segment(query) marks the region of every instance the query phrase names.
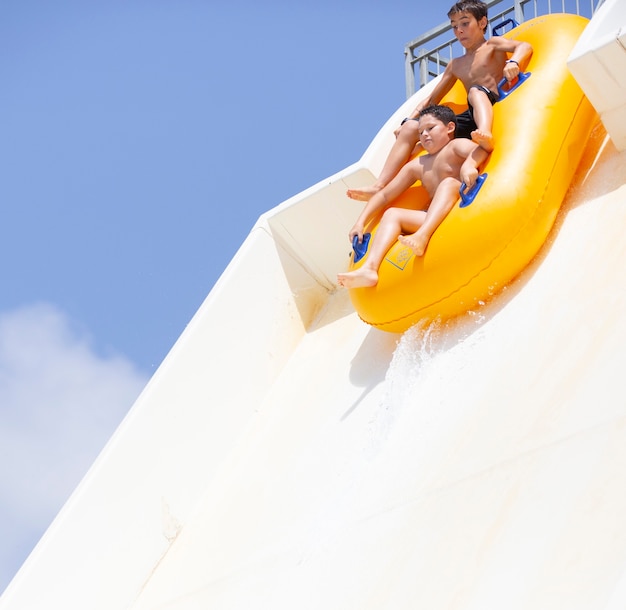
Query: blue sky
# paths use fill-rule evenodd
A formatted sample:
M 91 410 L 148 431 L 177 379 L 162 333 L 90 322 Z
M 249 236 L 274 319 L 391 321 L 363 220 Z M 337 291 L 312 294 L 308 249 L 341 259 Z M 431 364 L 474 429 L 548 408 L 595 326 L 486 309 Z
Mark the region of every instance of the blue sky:
M 8 583 L 187 324 L 260 215 L 290 197 L 357 161 L 390 114 L 405 100 L 403 44 L 445 20 L 449 3 L 416 4 L 407 0 L 329 2 L 214 0 L 0 0 L 0 150 L 2 207 L 0 329 L 0 591 Z

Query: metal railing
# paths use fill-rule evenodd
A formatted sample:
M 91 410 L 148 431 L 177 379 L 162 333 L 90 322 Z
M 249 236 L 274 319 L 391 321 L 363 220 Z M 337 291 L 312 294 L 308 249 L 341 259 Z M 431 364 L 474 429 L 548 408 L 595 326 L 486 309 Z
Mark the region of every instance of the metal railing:
M 452 58 L 463 54 L 463 48 L 452 34 L 449 22 L 445 22 L 405 45 L 405 70 L 407 99 L 417 90 L 416 83 L 421 87 L 440 74 Z M 542 15 L 560 12 L 577 14 L 590 18 L 604 0 L 514 0 L 514 4 L 510 7 L 510 0 L 488 0 L 487 4 L 489 11 L 489 32 L 495 27 L 500 31 L 496 33 L 501 34 L 513 27 L 515 22 L 520 24 L 526 20 Z M 507 8 L 501 8 L 506 2 Z

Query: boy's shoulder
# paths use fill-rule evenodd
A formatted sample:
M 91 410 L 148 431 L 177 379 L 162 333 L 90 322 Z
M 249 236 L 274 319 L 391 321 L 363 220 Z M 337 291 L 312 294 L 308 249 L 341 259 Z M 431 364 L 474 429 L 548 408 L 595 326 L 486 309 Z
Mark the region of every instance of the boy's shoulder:
M 491 36 L 486 41 L 489 46 L 499 51 L 510 52 L 516 48 L 524 42 L 517 39 L 500 36 Z
M 465 156 L 469 155 L 472 151 L 479 147 L 477 143 L 470 139 L 462 137 L 458 137 L 453 139 L 447 144 L 446 144 L 445 148 L 456 154 L 460 156 Z

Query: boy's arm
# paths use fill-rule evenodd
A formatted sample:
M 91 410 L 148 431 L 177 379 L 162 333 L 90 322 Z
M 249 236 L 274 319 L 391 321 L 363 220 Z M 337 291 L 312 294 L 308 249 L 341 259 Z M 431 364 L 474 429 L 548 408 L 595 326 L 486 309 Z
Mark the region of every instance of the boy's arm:
M 406 163 L 395 177 L 382 189 L 373 195 L 369 200 L 349 233 L 349 239 L 351 243 L 356 234 L 359 238 L 359 243 L 361 243 L 364 230 L 368 223 L 381 212 L 388 207 L 391 202 L 414 184 L 417 180 L 421 179 L 422 173 L 422 165 L 419 157 Z
M 460 170 L 460 175 L 461 181 L 465 183 L 466 187 L 466 191 L 474 185 L 478 176 L 478 169 L 490 154 L 481 147 L 476 144 L 475 145 L 463 163 Z
M 533 53 L 533 47 L 527 42 L 495 36 L 490 39 L 490 43 L 493 44 L 496 50 L 511 54 L 506 63 L 503 72 L 504 76 L 509 81 L 513 80 L 527 65 Z

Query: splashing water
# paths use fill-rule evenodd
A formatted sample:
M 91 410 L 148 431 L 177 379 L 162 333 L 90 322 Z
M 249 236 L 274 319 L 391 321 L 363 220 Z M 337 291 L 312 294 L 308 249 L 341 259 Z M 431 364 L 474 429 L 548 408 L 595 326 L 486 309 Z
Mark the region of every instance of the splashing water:
M 400 338 L 385 377 L 385 390 L 380 404 L 370 423 L 369 430 L 369 454 L 375 453 L 385 441 L 401 417 L 408 411 L 417 410 L 421 411 L 422 423 L 437 417 L 438 410 L 453 386 L 463 383 L 463 372 L 470 360 L 468 354 L 481 336 L 480 329 L 486 318 L 480 311 L 470 311 L 465 317 L 444 324 L 439 319 L 429 323 L 418 323 L 405 332 Z

